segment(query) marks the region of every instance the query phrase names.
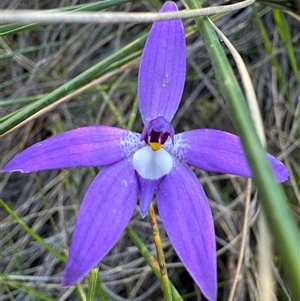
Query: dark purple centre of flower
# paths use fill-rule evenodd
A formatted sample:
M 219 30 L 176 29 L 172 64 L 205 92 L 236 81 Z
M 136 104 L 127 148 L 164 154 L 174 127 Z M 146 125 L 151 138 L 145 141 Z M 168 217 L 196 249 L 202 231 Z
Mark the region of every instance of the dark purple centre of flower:
M 145 127 L 141 136 L 141 140 L 144 140 L 147 144 L 151 146 L 152 150 L 156 151 L 160 149 L 162 146 L 167 140 L 169 136 L 171 137 L 173 144 L 174 142 L 174 132 L 173 128 L 169 122 L 162 117 L 158 117 L 150 121 Z

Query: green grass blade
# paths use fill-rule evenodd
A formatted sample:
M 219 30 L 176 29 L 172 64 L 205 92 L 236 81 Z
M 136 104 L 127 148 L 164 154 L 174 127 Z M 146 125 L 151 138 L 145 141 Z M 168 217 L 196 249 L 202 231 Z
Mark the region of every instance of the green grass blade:
M 47 106 L 53 103 L 60 98 L 68 94 L 72 91 L 83 86 L 84 84 L 88 83 L 100 75 L 102 75 L 104 71 L 108 71 L 111 70 L 112 66 L 116 67 L 120 65 L 124 64 L 124 57 L 129 56 L 139 48 L 142 46 L 146 39 L 146 34 L 129 44 L 124 47 L 92 67 L 82 73 L 53 91 L 44 97 L 37 101 L 26 106 L 20 111 L 15 114 L 10 118 L 4 121 L 0 129 L 0 136 L 6 132 L 16 125 L 28 118 L 35 113 Z M 135 58 L 137 54 L 133 57 Z
M 7 284 L 7 285 L 12 287 L 23 291 L 29 295 L 39 298 L 35 300 L 55 301 L 56 299 L 53 298 L 40 291 L 37 290 L 27 285 L 23 282 L 21 281 L 15 280 L 4 274 L 0 273 L 0 282 Z
M 24 25 L 14 24 L 7 24 L 9 25 L 4 25 L 0 26 L 0 37 L 3 37 L 7 35 L 16 33 L 21 32 L 27 30 L 38 28 L 41 25 L 35 24 Z
M 296 14 L 298 9 L 298 14 L 299 12 L 299 4 L 297 8 L 296 2 L 297 0 L 258 0 L 257 2 L 261 3 L 261 4 L 269 6 L 273 8 L 277 8 L 283 10 L 290 10 L 295 12 Z
M 299 252 L 300 248 L 299 235 L 294 219 L 289 209 L 287 200 L 281 186 L 277 184 L 268 161 L 266 157 L 257 135 L 246 105 L 245 100 L 231 67 L 220 43 L 207 18 L 205 17 L 197 17 L 195 21 L 201 34 L 210 57 L 218 82 L 221 91 L 226 101 L 237 131 L 240 137 L 252 171 L 255 183 L 258 188 L 264 211 L 266 215 L 270 229 L 274 237 L 274 245 L 282 263 L 283 268 L 285 272 L 285 279 L 288 287 L 296 300 L 300 300 L 300 269 Z M 196 0 L 188 0 L 187 2 L 190 8 L 201 8 Z
M 18 112 L 21 112 L 22 110 L 22 108 L 21 108 L 19 109 L 18 109 L 15 111 L 8 114 L 1 118 L 0 119 L 0 123 L 2 127 L 2 123 L 6 120 L 7 120 L 13 116 Z M 1 126 L 0 128 L 1 130 Z
M 274 9 L 273 12 L 274 17 L 276 24 L 277 29 L 280 35 L 282 41 L 286 49 L 290 65 L 292 69 L 297 82 L 298 87 L 300 90 L 300 75 L 299 64 L 296 59 L 294 47 L 293 47 L 291 35 L 284 15 L 283 12 L 278 9 Z
M 87 297 L 87 301 L 94 301 L 95 299 L 95 295 L 97 286 L 98 274 L 99 270 L 98 267 L 95 267 L 90 273 L 88 289 Z
M 255 20 L 259 27 L 260 36 L 261 36 L 266 52 L 270 55 L 270 60 L 276 72 L 276 74 L 284 92 L 284 94 L 287 100 L 291 103 L 289 92 L 287 85 L 286 85 L 280 65 L 277 59 L 273 54 L 273 49 L 271 41 L 269 39 L 267 32 L 263 23 L 260 17 L 259 16 L 257 7 L 254 4 L 252 7 L 253 11 L 253 15 Z
M 97 11 L 105 9 L 118 5 L 130 2 L 133 2 L 130 0 L 103 0 L 105 1 L 100 1 L 92 3 L 86 4 L 82 4 L 71 6 L 64 7 L 59 9 L 59 10 L 66 11 Z
M 117 120 L 120 127 L 125 128 L 126 128 L 126 124 L 125 123 L 122 115 L 119 111 L 117 107 L 113 102 L 109 96 L 105 91 L 100 91 L 101 95 L 105 101 L 108 105 L 111 111 L 114 115 L 116 119 Z
M 75 292 L 76 290 L 77 296 L 78 296 L 80 301 L 87 301 L 86 295 L 84 290 L 80 282 L 78 282 L 75 287 Z
M 138 99 L 139 98 L 135 97 L 131 113 L 130 114 L 127 127 L 126 128 L 131 131 L 133 127 L 134 123 L 135 122 L 139 107 L 138 106 Z
M 55 256 L 62 261 L 65 262 L 66 260 L 65 256 L 60 253 L 54 249 L 40 236 L 34 231 L 25 223 L 22 220 L 1 198 L 0 200 L 0 206 L 4 207 L 3 208 L 26 232 L 38 242 L 46 249 Z
M 7 59 L 19 54 L 24 54 L 45 49 L 52 47 L 57 47 L 62 45 L 66 43 L 65 39 L 60 41 L 52 42 L 53 43 L 48 43 L 36 46 L 29 47 L 5 53 L 1 53 L 0 56 L 0 60 L 2 60 Z
M 41 94 L 43 95 L 26 96 L 28 97 L 17 98 L 4 100 L 0 100 L 0 107 L 9 106 L 14 105 L 27 103 L 31 103 L 38 100 L 39 99 L 47 95 L 45 94 Z M 1 122 L 1 118 L 0 120 Z

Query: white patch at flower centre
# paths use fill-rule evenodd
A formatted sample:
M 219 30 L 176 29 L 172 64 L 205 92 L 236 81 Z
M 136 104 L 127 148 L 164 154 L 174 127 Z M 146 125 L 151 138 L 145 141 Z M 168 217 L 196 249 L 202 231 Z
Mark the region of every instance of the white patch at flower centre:
M 137 150 L 133 156 L 133 166 L 140 176 L 145 179 L 156 180 L 166 175 L 171 171 L 173 164 L 173 160 L 171 155 L 165 150 L 163 148 L 157 151 L 153 151 L 149 145 Z

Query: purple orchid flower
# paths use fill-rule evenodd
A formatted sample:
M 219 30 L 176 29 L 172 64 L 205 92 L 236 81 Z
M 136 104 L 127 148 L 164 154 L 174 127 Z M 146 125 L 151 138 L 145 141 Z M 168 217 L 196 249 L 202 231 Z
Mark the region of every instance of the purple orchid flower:
M 154 22 L 144 49 L 139 70 L 138 85 L 139 107 L 145 127 L 141 135 L 127 130 L 108 126 L 89 126 L 69 131 L 33 145 L 15 157 L 3 168 L 3 172 L 21 171 L 25 173 L 51 169 L 90 166 L 104 166 L 87 191 L 81 206 L 70 249 L 69 256 L 62 282 L 63 287 L 74 284 L 85 276 L 112 248 L 129 222 L 139 197 L 141 215 L 144 217 L 153 198 L 156 193 L 159 214 L 171 242 L 179 257 L 205 296 L 210 300 L 216 300 L 217 287 L 216 268 L 216 249 L 213 219 L 208 200 L 199 181 L 188 165 L 207 171 L 225 173 L 247 177 L 252 177 L 239 137 L 229 133 L 212 129 L 196 129 L 175 135 L 170 122 L 178 107 L 183 92 L 186 68 L 186 51 L 184 30 L 181 20 Z M 286 181 L 289 176 L 287 168 L 273 156 L 267 154 L 278 182 Z M 178 11 L 175 2 L 166 2 L 160 12 Z

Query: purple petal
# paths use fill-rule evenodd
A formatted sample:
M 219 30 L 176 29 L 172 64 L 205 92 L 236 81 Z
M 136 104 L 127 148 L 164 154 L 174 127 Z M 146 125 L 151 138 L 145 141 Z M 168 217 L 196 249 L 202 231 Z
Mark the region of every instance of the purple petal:
M 207 198 L 200 183 L 196 177 L 187 166 L 177 162 L 170 173 L 166 177 L 160 186 L 157 193 L 158 207 L 159 213 L 170 240 L 179 257 L 205 296 L 211 301 L 215 301 L 217 289 L 216 266 L 216 249 L 214 227 L 212 215 Z
M 106 167 L 100 172 L 92 183 L 87 192 L 81 206 L 71 245 L 70 252 L 66 268 L 62 282 L 62 286 L 68 286 L 74 284 L 85 276 L 109 251 L 114 245 L 128 223 L 131 217 L 137 202 L 138 194 L 138 184 L 132 164 L 131 160 L 125 159 L 113 165 Z
M 141 216 L 144 218 L 147 214 L 150 205 L 152 201 L 157 188 L 162 181 L 166 177 L 164 176 L 156 180 L 146 179 L 145 179 L 138 174 L 136 171 L 136 175 L 138 179 L 139 184 L 139 188 L 140 194 L 139 193 L 140 210 Z
M 186 49 L 183 25 L 181 20 L 164 21 L 154 22 L 146 43 L 143 53 L 140 65 L 138 81 L 138 87 L 139 105 L 142 118 L 145 124 L 159 116 L 164 117 L 167 121 L 171 120 L 177 109 L 182 96 L 185 81 L 186 63 Z M 160 12 L 170 12 L 178 10 L 175 3 L 170 1 L 165 3 Z
M 140 135 L 135 133 L 114 127 L 104 126 L 88 126 L 69 131 L 45 140 L 30 147 L 16 156 L 3 168 L 2 172 L 9 172 L 13 171 L 30 172 L 49 169 L 64 168 L 87 166 L 102 166 L 114 163 L 128 156 L 145 143 L 140 142 Z
M 180 159 L 191 165 L 203 170 L 214 172 L 218 172 L 232 174 L 247 177 L 252 177 L 251 171 L 246 159 L 239 137 L 229 133 L 222 131 L 210 129 L 198 129 L 175 135 L 175 142 L 173 147 L 170 143 L 166 146 L 167 149 Z M 287 167 L 278 160 L 269 154 L 267 156 L 271 165 L 276 178 L 278 182 L 283 182 L 289 179 L 289 173 Z

